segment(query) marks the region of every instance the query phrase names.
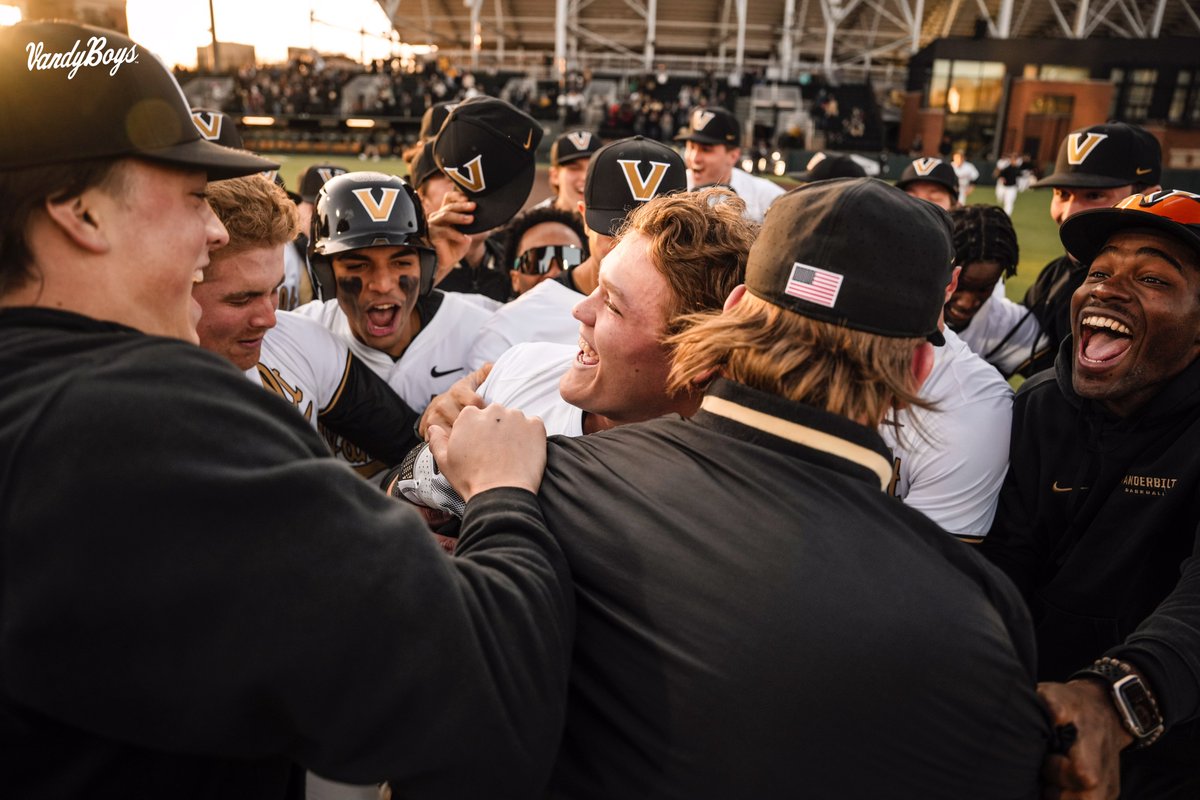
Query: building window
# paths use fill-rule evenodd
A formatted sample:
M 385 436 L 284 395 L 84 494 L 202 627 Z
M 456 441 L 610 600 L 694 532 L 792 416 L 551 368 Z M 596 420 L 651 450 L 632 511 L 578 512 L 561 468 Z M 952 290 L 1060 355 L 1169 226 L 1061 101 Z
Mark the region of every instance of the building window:
M 1118 118 L 1128 122 L 1141 122 L 1147 119 L 1154 92 L 1154 87 L 1157 80 L 1157 69 L 1113 69 L 1111 73 L 1111 81 L 1118 86 L 1119 108 Z
M 1181 70 L 1178 74 L 1168 117 L 1170 122 L 1189 126 L 1200 125 L 1200 71 Z
M 951 114 L 983 112 L 993 112 L 998 107 L 1002 93 L 1005 70 L 1004 64 L 999 62 L 957 61 L 937 59 L 934 63 L 927 100 L 927 107 L 945 109 Z
M 1040 65 L 1037 76 L 1039 80 L 1074 82 L 1087 81 L 1090 77 L 1090 72 L 1088 68 L 1059 65 L 1045 65 Z

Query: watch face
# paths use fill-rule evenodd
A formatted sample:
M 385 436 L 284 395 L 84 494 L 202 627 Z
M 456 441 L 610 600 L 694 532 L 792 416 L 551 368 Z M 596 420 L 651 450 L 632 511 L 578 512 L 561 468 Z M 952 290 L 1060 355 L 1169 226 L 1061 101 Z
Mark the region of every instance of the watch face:
M 1115 687 L 1127 708 L 1134 723 L 1139 730 L 1139 735 L 1147 735 L 1163 723 L 1146 688 L 1136 676 L 1130 676 L 1119 681 Z

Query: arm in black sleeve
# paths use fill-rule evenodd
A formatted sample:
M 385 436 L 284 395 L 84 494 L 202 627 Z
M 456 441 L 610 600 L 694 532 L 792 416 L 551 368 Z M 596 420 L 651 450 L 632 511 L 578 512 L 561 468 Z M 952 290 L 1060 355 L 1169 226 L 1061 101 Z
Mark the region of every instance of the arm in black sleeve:
M 1036 516 L 1039 479 L 1037 442 L 1032 439 L 1026 425 L 1027 398 L 1018 393 L 1014 408 L 1010 446 L 1010 465 L 1001 489 L 997 513 L 991 530 L 980 546 L 984 555 L 1004 572 L 1015 584 L 1027 603 L 1029 603 L 1037 576 L 1046 557 L 1045 544 L 1039 540 Z
M 318 420 L 325 427 L 389 465 L 399 463 L 408 451 L 421 442 L 414 427 L 421 416 L 409 407 L 390 386 L 353 354 L 349 354 L 341 387 L 328 406 L 319 412 Z
M 24 465 L 6 487 L 3 560 L 4 624 L 0 629 L 5 691 L 19 705 L 101 737 L 168 752 L 234 758 L 284 755 L 333 779 L 359 783 L 395 779 L 408 797 L 534 797 L 545 786 L 562 729 L 572 624 L 572 592 L 564 558 L 528 491 L 494 490 L 473 498 L 467 514 L 468 544 L 462 557 L 449 558 L 438 548 L 418 515 L 325 455 L 317 433 L 287 405 L 198 348 L 176 344 L 151 348 L 139 363 L 95 366 L 55 396 L 14 455 Z
M 1181 566 L 1181 577 L 1174 589 L 1150 616 L 1146 618 L 1124 643 L 1104 654 L 1134 663 L 1146 679 L 1157 698 L 1167 726 L 1192 720 L 1200 716 L 1200 528 L 1193 553 Z

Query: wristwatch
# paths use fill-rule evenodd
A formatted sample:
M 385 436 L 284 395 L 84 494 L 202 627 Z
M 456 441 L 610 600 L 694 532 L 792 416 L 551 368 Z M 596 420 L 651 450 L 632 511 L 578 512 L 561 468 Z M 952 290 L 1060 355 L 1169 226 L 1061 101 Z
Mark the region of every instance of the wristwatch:
M 1164 733 L 1164 722 L 1153 694 L 1130 664 L 1110 657 L 1104 657 L 1072 675 L 1071 679 L 1087 678 L 1103 682 L 1109 689 L 1117 712 L 1124 726 L 1135 739 L 1135 749 L 1141 749 L 1154 743 Z

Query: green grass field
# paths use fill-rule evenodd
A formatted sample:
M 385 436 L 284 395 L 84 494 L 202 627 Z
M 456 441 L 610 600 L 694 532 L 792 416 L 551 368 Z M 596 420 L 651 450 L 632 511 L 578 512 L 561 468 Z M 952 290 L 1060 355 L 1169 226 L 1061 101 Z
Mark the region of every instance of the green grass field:
M 1063 252 L 1056 227 L 1049 215 L 1050 190 L 1042 189 L 1023 192 L 1018 197 L 1014 210 L 1013 221 L 1017 232 L 1021 256 L 1017 275 L 1006 282 L 1008 296 L 1018 302 L 1044 266 Z M 263 154 L 281 163 L 280 173 L 290 189 L 296 187 L 299 173 L 310 164 L 327 161 L 341 165 L 351 170 L 374 170 L 402 176 L 407 175 L 407 167 L 400 158 L 386 158 L 379 161 L 361 161 L 355 158 L 331 158 L 307 155 L 279 155 Z M 992 186 L 979 186 L 968 199 L 970 203 L 995 204 L 995 198 Z M 545 188 L 543 164 L 534 188 L 535 201 L 549 192 Z

